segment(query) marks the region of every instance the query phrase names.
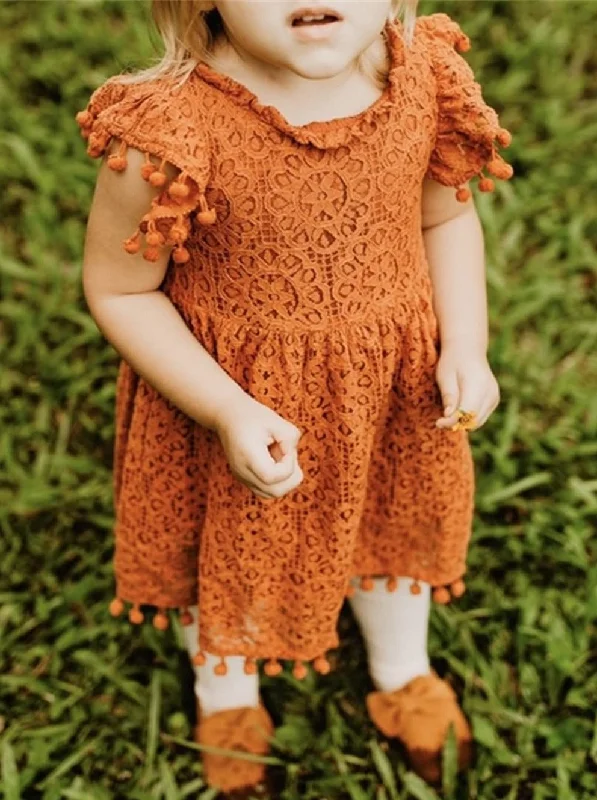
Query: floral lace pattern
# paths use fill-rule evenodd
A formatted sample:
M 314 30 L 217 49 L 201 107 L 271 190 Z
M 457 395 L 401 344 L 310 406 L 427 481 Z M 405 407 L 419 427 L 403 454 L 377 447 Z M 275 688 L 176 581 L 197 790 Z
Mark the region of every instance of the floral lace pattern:
M 263 105 L 247 88 L 201 63 L 180 89 L 165 80 L 125 87 L 109 81 L 94 92 L 86 110 L 76 115 L 92 156 L 101 156 L 114 136 L 122 142 L 109 167 L 125 169 L 127 146 L 146 153 L 142 177 L 163 189 L 124 248 L 136 253 L 145 234 L 145 259 L 154 260 L 161 246 L 174 245 L 163 288 L 196 338 L 242 388 L 305 431 L 298 448 L 305 481 L 293 492 L 277 501 L 262 500 L 233 478 L 216 435 L 194 423 L 122 361 L 118 378 L 114 475 L 117 597 L 110 609 L 119 614 L 128 600 L 132 622 L 143 621 L 143 603 L 159 607 L 153 624 L 166 627 L 168 610 L 198 603 L 200 612 L 199 664 L 205 650 L 223 657 L 217 668 L 224 674 L 226 654 L 245 654 L 247 671 L 255 671 L 255 659 L 267 659 L 267 674 L 279 673 L 279 659 L 295 659 L 295 675 L 304 676 L 306 660 L 327 673 L 326 651 L 337 646 L 336 621 L 352 575 L 358 574 L 365 589 L 375 575 L 386 575 L 388 591 L 395 589 L 397 576 L 408 576 L 415 595 L 422 580 L 432 584 L 437 603 L 462 594 L 473 507 L 474 475 L 467 434 L 436 429 L 442 403 L 434 376 L 440 346 L 420 221 L 422 185 L 426 176 L 455 188 L 460 201 L 467 198 L 464 182 L 479 175 L 479 190 L 492 191 L 493 183 L 481 170 L 506 179 L 513 173 L 495 148 L 510 141 L 461 55 L 469 40 L 445 13 L 419 18 L 413 47 L 404 47 L 400 22 L 388 24 L 385 31 L 391 57 L 388 85 L 377 102 L 353 117 L 293 126 L 273 107 Z M 162 169 L 167 160 L 181 171 L 169 187 Z

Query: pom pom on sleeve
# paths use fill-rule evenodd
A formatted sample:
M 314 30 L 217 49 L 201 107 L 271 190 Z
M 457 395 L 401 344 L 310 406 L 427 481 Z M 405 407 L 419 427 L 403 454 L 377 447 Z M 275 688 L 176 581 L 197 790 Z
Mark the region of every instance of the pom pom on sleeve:
M 110 169 L 121 172 L 127 168 L 127 149 L 133 147 L 144 153 L 145 159 L 140 171 L 141 178 L 160 190 L 155 196 L 150 207 L 131 236 L 123 242 L 124 249 L 131 254 L 139 253 L 144 243 L 143 258 L 153 263 L 159 259 L 161 247 L 172 246 L 172 261 L 178 264 L 185 264 L 190 257 L 186 244 L 194 220 L 200 225 L 210 225 L 216 222 L 216 210 L 209 208 L 205 195 L 209 174 L 209 142 L 194 114 L 188 112 L 190 105 L 186 87 L 175 89 L 167 82 L 149 82 L 133 84 L 122 84 L 112 79 L 100 86 L 92 95 L 86 108 L 78 112 L 75 118 L 82 136 L 87 142 L 87 152 L 93 159 L 103 156 L 114 138 L 119 141 L 118 149 L 107 157 L 107 164 Z M 168 162 L 181 171 L 170 183 L 164 168 Z
M 437 134 L 426 176 L 444 185 L 456 188 L 456 199 L 465 203 L 470 197 L 470 191 L 463 185 L 476 176 L 479 190 L 489 192 L 495 189 L 494 181 L 482 173 L 484 169 L 497 179 L 509 180 L 514 173 L 512 166 L 498 153 L 498 146 L 507 147 L 512 139 L 510 132 L 501 126 L 496 111 L 484 101 L 481 88 L 469 64 L 460 54 L 470 49 L 470 40 L 455 21 L 442 12 L 419 18 L 417 24 L 422 30 L 430 55 L 437 88 L 438 120 Z

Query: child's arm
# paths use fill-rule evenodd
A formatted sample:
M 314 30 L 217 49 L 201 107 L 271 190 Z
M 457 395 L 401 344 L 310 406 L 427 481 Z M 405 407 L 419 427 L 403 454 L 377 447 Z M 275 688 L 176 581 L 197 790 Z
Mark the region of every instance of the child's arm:
M 130 147 L 127 154 L 129 168 L 119 174 L 107 167 L 105 157 L 101 164 L 88 222 L 83 263 L 83 290 L 91 313 L 104 335 L 138 374 L 191 418 L 218 432 L 235 475 L 261 496 L 281 496 L 299 483 L 302 476 L 296 462 L 296 447 L 300 433 L 296 427 L 250 396 L 225 372 L 194 337 L 169 299 L 159 288 L 164 278 L 170 253 L 169 248 L 164 248 L 157 262 L 147 262 L 140 253 L 132 255 L 123 250 L 122 242 L 138 224 L 158 190 L 138 178 L 144 155 Z M 277 441 L 285 456 L 273 459 L 267 449 Z M 169 179 L 176 175 L 176 170 L 166 164 Z
M 433 286 L 434 306 L 439 325 L 441 342 L 441 354 L 437 370 L 437 378 L 444 404 L 444 417 L 437 422 L 439 427 L 450 427 L 458 421 L 457 409 L 477 412 L 477 428 L 484 423 L 499 402 L 499 388 L 487 362 L 488 331 L 483 233 L 473 200 L 463 203 L 456 200 L 453 188 L 443 186 L 432 180 L 425 180 L 423 186 L 422 218 L 423 238 Z

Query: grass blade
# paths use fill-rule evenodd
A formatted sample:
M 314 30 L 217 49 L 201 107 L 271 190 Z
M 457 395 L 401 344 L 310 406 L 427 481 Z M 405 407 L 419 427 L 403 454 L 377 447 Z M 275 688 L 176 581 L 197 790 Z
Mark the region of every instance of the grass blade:
M 20 800 L 21 796 L 20 791 L 20 784 L 14 751 L 8 739 L 4 739 L 2 743 L 2 782 L 0 785 L 4 793 L 4 800 Z

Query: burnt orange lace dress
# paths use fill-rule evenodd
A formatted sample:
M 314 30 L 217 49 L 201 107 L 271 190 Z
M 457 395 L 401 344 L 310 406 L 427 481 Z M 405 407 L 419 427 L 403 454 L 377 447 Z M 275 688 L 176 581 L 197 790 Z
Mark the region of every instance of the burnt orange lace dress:
M 147 154 L 141 176 L 162 189 L 124 248 L 153 260 L 165 244 L 174 246 L 162 288 L 197 339 L 247 392 L 305 431 L 298 450 L 305 481 L 282 500 L 262 500 L 233 478 L 217 436 L 196 424 L 122 362 L 117 387 L 114 487 L 117 597 L 110 608 L 117 615 L 128 601 L 131 621 L 142 622 L 144 604 L 157 606 L 154 625 L 166 628 L 170 610 L 200 604 L 199 664 L 205 650 L 221 656 L 220 673 L 229 654 L 244 654 L 249 672 L 264 658 L 268 675 L 278 673 L 281 659 L 296 660 L 295 674 L 304 675 L 307 660 L 323 673 L 330 667 L 325 652 L 338 645 L 337 620 L 351 575 L 361 576 L 366 589 L 372 576 L 386 576 L 390 592 L 399 576 L 407 576 L 416 595 L 421 580 L 431 583 L 438 603 L 462 594 L 473 507 L 473 470 L 467 433 L 438 430 L 434 424 L 442 409 L 434 374 L 440 344 L 421 229 L 421 186 L 425 175 L 454 188 L 460 201 L 469 195 L 463 184 L 477 175 L 479 190 L 492 191 L 491 175 L 507 180 L 513 171 L 496 150 L 510 141 L 462 55 L 470 43 L 457 24 L 442 13 L 419 18 L 412 48 L 403 44 L 401 23 L 388 23 L 385 33 L 391 57 L 389 83 L 382 97 L 358 116 L 294 127 L 275 108 L 262 105 L 246 87 L 200 63 L 182 88 L 165 79 L 125 87 L 109 81 L 97 89 L 77 119 L 91 156 L 102 156 L 114 136 L 121 145 L 108 159 L 114 170 L 125 170 L 127 146 Z M 180 174 L 168 185 L 163 169 L 165 161 L 178 167 Z

